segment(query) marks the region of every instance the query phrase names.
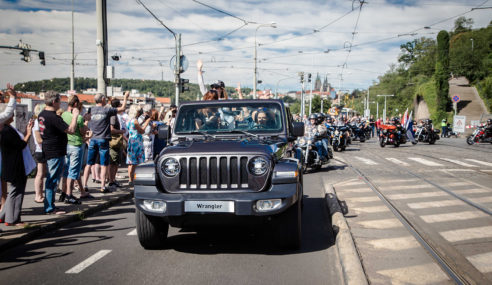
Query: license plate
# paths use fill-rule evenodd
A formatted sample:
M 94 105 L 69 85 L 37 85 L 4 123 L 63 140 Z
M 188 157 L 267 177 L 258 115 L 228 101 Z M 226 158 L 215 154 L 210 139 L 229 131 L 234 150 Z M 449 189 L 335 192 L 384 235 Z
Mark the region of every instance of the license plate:
M 185 201 L 185 212 L 203 212 L 224 213 L 234 213 L 234 202 L 232 201 Z

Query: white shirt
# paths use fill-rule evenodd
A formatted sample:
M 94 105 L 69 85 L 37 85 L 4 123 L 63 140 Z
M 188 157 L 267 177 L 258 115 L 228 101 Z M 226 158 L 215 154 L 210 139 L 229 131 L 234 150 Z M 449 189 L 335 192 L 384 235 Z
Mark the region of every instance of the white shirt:
M 39 126 L 38 120 L 37 118 L 34 122 L 34 125 L 32 129 L 33 135 L 35 131 L 40 131 Z M 35 152 L 42 152 L 42 150 L 41 146 L 37 141 L 34 135 L 34 142 L 36 147 Z

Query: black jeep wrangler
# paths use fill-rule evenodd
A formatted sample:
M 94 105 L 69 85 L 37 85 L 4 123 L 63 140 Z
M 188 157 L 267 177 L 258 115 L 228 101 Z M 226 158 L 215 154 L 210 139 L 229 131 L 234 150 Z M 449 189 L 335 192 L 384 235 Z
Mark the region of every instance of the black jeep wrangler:
M 168 139 L 168 146 L 162 150 L 153 162 L 139 165 L 136 170 L 134 182 L 137 232 L 140 243 L 146 249 L 160 248 L 165 245 L 169 226 L 184 228 L 191 228 L 203 226 L 210 222 L 215 224 L 240 223 L 244 220 L 272 224 L 277 241 L 284 247 L 295 249 L 300 247 L 301 239 L 301 209 L 303 194 L 301 163 L 296 158 L 295 139 L 304 134 L 304 124 L 293 122 L 289 109 L 279 100 L 226 100 L 181 103 L 174 124 L 170 127 L 161 127 L 158 135 L 160 139 Z

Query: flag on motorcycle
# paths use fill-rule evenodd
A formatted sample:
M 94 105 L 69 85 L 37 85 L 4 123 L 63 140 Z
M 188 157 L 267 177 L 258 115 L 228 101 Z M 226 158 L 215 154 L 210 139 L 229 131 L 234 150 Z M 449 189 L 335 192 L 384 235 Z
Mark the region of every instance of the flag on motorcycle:
M 407 129 L 408 123 L 408 108 L 407 108 L 402 118 L 401 117 L 401 122 L 402 128 L 403 126 L 406 130 Z
M 417 143 L 415 139 L 415 135 L 413 129 L 413 122 L 412 117 L 413 111 L 411 111 L 410 114 L 407 119 L 405 128 L 406 128 L 407 131 L 406 132 L 407 138 L 413 143 L 411 144 L 415 144 Z

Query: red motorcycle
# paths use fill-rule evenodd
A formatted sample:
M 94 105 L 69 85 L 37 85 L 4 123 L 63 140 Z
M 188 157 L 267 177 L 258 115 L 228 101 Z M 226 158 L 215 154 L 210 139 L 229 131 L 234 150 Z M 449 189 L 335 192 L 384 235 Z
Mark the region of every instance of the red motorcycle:
M 492 138 L 490 135 L 488 136 L 485 135 L 486 131 L 484 130 L 486 130 L 485 126 L 479 126 L 471 135 L 467 137 L 467 140 L 466 140 L 469 145 L 473 145 L 475 143 L 484 143 L 488 142 L 492 143 Z
M 397 126 L 391 125 L 382 125 L 380 126 L 381 130 L 379 139 L 379 143 L 381 147 L 385 147 L 385 145 L 393 145 L 398 148 L 400 144 L 405 144 L 406 142 L 406 135 L 402 133 L 402 131 Z

